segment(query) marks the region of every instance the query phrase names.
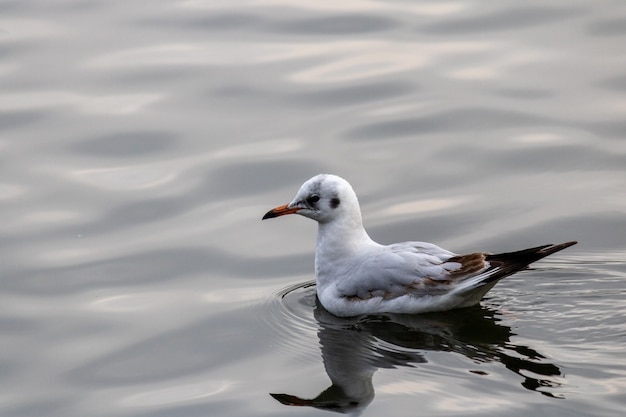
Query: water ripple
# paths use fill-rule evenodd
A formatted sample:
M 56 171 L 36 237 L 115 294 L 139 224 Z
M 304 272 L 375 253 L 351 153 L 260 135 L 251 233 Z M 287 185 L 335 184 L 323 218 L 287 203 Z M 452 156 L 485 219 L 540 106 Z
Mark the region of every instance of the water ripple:
M 303 349 L 311 355 L 317 356 L 319 351 L 317 344 L 312 342 L 317 331 L 317 322 L 312 314 L 316 302 L 315 281 L 308 281 L 285 287 L 268 300 L 269 315 L 263 318 L 264 326 L 270 330 L 274 335 L 273 339 L 279 342 L 282 349 L 286 352 L 295 350 L 299 351 Z
M 468 108 L 441 111 L 428 115 L 394 120 L 386 119 L 381 121 L 362 125 L 347 131 L 344 136 L 349 139 L 367 140 L 378 139 L 387 139 L 411 135 L 422 135 L 430 133 L 452 131 L 456 132 L 471 129 L 501 129 L 525 126 L 530 123 L 548 125 L 556 123 L 547 117 L 524 112 L 508 110 L 499 110 L 491 108 L 481 108 L 474 107 Z
M 122 133 L 108 134 L 104 136 L 83 139 L 70 146 L 71 150 L 83 155 L 102 157 L 137 157 L 162 152 L 176 146 L 177 139 L 175 134 L 162 131 L 136 131 L 134 132 L 126 131 Z
M 372 375 L 380 368 L 413 367 L 420 363 L 426 371 L 414 372 L 416 378 L 430 372 L 440 372 L 439 378 L 446 376 L 458 379 L 467 365 L 460 365 L 454 369 L 448 367 L 440 368 L 437 356 L 429 360 L 428 352 L 456 352 L 469 359 L 470 369 L 465 371 L 480 377 L 491 373 L 478 369 L 482 363 L 499 362 L 523 379 L 522 386 L 550 397 L 563 398 L 565 382 L 559 367 L 545 360 L 545 356 L 531 347 L 510 342 L 513 335 L 510 328 L 499 323 L 493 312 L 483 307 L 430 315 L 383 315 L 340 318 L 331 315 L 317 302 L 312 281 L 288 287 L 280 291 L 269 305 L 271 311 L 266 324 L 285 348 L 285 353 L 306 351 L 315 356 L 312 340 L 317 335 L 323 363 L 333 386 L 312 399 L 301 398 L 287 393 L 270 395 L 285 405 L 306 405 L 324 409 L 334 408 L 349 412 L 365 408 L 375 397 Z
M 598 36 L 622 36 L 626 34 L 626 19 L 620 17 L 616 18 L 600 19 L 592 23 L 588 27 L 588 31 L 591 35 Z
M 513 415 L 619 415 L 624 406 L 624 291 L 626 120 L 623 0 L 513 3 L 454 0 L 438 1 L 182 0 L 178 2 L 81 0 L 8 0 L 0 2 L 0 219 L 0 306 L 1 415 L 93 416 L 216 415 L 240 416 L 290 414 L 267 395 L 271 391 L 316 395 L 337 373 L 358 371 L 361 405 L 373 401 L 369 414 L 402 415 L 418 404 L 423 415 L 480 414 L 507 406 Z M 302 182 L 318 172 L 333 172 L 348 178 L 357 189 L 369 232 L 379 241 L 428 240 L 458 251 L 517 249 L 553 241 L 580 240 L 580 245 L 498 285 L 483 307 L 461 314 L 407 318 L 386 316 L 340 320 L 327 315 L 317 304 L 311 283 L 315 224 L 296 217 L 269 224 L 259 219 L 269 208 L 288 201 Z M 535 392 L 567 397 L 555 402 Z
M 145 107 L 161 100 L 163 96 L 154 93 L 134 94 L 123 94 L 113 95 L 109 94 L 97 95 L 92 95 L 61 91 L 39 91 L 16 94 L 3 94 L 0 98 L 0 110 L 8 110 L 12 112 L 34 109 L 55 109 L 61 107 L 69 107 L 80 113 L 97 114 L 126 115 L 143 111 Z
M 301 19 L 291 19 L 288 21 L 274 24 L 273 27 L 277 32 L 292 35 L 325 35 L 333 36 L 345 34 L 368 33 L 383 31 L 397 27 L 399 23 L 395 20 L 374 15 L 354 14 L 349 15 L 336 15 L 321 17 Z
M 548 6 L 525 6 L 505 9 L 468 17 L 447 19 L 442 22 L 425 25 L 420 31 L 441 35 L 450 36 L 462 34 L 481 34 L 491 31 L 501 31 L 524 30 L 536 27 L 535 26 L 552 24 L 557 21 L 573 17 L 581 13 L 570 7 L 566 8 L 559 8 Z

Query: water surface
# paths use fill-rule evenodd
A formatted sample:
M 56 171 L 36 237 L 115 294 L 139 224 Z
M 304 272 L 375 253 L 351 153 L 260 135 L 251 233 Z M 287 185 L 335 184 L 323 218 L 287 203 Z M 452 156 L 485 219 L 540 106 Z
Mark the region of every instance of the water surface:
M 626 76 L 626 7 L 620 0 L 505 3 L 497 1 L 214 1 L 7 0 L 0 2 L 0 307 L 0 413 L 4 416 L 86 416 L 327 415 L 334 410 L 366 415 L 618 416 L 626 405 L 626 264 Z M 479 307 L 460 312 L 410 317 L 388 315 L 337 320 L 316 303 L 312 285 L 315 224 L 298 217 L 260 222 L 266 210 L 289 201 L 303 181 L 322 171 L 345 176 L 358 192 L 370 236 L 383 243 L 411 240 L 431 241 L 454 251 L 506 251 L 576 239 L 580 243 L 499 284 Z

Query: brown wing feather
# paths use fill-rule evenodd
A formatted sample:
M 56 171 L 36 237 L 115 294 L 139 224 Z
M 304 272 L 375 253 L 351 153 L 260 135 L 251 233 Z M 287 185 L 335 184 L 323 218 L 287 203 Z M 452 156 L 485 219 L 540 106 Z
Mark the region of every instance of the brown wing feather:
M 452 277 L 456 277 L 468 275 L 480 272 L 486 268 L 486 262 L 485 264 L 486 254 L 484 253 L 472 253 L 470 254 L 453 256 L 446 261 L 447 264 L 449 262 L 458 263 L 461 265 L 459 268 L 449 271 Z
M 438 295 L 448 292 L 455 283 L 469 276 L 473 276 L 490 270 L 499 269 L 495 273 L 487 275 L 481 283 L 482 285 L 497 281 L 505 277 L 525 268 L 531 263 L 573 245 L 578 242 L 567 242 L 562 244 L 552 245 L 545 245 L 515 252 L 492 254 L 482 252 L 453 256 L 443 263 L 457 263 L 461 265 L 457 268 L 449 271 L 450 279 L 434 279 L 427 276 L 422 279 L 404 287 L 404 291 L 394 293 L 383 291 L 370 290 L 365 298 L 359 295 L 345 296 L 351 301 L 360 301 L 376 297 L 381 297 L 387 300 L 409 293 L 416 296 L 431 295 Z

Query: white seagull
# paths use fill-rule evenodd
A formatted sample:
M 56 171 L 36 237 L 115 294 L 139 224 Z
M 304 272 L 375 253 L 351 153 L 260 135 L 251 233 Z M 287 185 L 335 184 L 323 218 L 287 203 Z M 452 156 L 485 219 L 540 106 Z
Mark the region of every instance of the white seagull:
M 388 313 L 403 313 L 410 314 L 441 311 L 472 306 L 478 304 L 485 294 L 501 279 L 525 268 L 531 263 L 577 243 L 573 241 L 554 245 L 550 244 L 515 252 L 496 254 L 480 252 L 463 255 L 458 255 L 430 243 L 420 242 L 407 242 L 383 245 L 372 240 L 364 229 L 358 199 L 350 184 L 336 175 L 320 174 L 306 181 L 290 203 L 272 209 L 263 216 L 263 220 L 294 213 L 310 218 L 319 223 L 315 257 L 315 274 L 319 301 L 332 314 L 345 317 L 365 314 Z

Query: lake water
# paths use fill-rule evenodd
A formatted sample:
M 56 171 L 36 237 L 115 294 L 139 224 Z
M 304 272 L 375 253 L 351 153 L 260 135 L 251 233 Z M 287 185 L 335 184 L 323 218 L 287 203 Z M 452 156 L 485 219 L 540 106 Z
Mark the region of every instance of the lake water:
M 1 416 L 143 416 L 322 416 L 337 411 L 366 416 L 621 416 L 626 406 L 626 11 L 625 1 L 574 0 L 545 2 L 459 1 L 147 0 L 1 0 L 0 9 L 0 408 Z M 366 226 L 374 240 L 386 243 L 408 240 L 431 241 L 458 253 L 481 250 L 496 252 L 570 240 L 581 242 L 498 284 L 478 308 L 432 315 L 335 318 L 316 305 L 313 270 L 316 224 L 298 216 L 260 222 L 267 209 L 290 201 L 302 182 L 321 171 L 346 177 L 359 194 Z

